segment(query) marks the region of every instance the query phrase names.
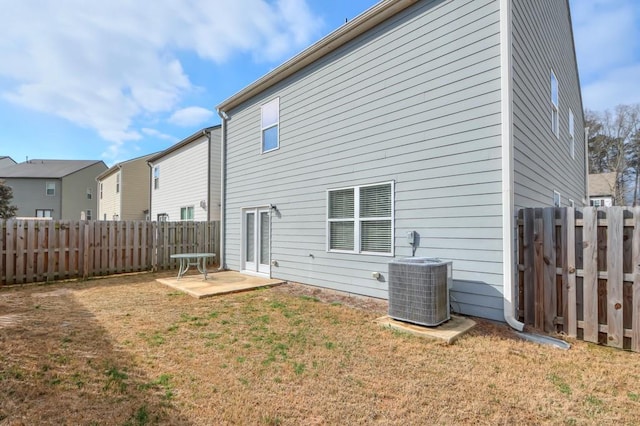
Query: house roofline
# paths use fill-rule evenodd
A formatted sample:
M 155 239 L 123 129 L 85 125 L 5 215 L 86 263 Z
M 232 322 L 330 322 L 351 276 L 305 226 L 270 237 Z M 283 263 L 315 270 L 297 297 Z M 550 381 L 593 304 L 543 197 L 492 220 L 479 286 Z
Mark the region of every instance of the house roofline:
M 144 159 L 152 156 L 158 154 L 158 152 L 144 155 L 133 158 L 128 160 L 122 161 L 112 166 L 100 174 L 96 177 L 96 181 L 101 180 L 112 174 L 117 170 L 121 169 L 123 165 L 127 164 L 134 161 Z
M 420 0 L 383 0 L 306 49 L 224 101 L 217 106 L 218 111 L 229 111 L 251 98 L 261 93 L 342 46 L 419 1 Z
M 209 127 L 200 130 L 188 137 L 164 150 L 150 158 L 147 161 L 148 164 L 152 164 L 159 159 L 164 157 L 173 152 L 195 141 L 200 137 L 212 132 L 214 130 L 221 127 L 221 125 L 217 125 Z

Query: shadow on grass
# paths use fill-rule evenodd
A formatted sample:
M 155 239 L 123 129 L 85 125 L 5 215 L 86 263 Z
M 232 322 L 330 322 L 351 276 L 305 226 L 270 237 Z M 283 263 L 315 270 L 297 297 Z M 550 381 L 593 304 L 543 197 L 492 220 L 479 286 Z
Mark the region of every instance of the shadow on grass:
M 171 376 L 147 377 L 132 354 L 110 341 L 108 333 L 90 312 L 75 300 L 72 292 L 59 285 L 47 285 L 0 292 L 0 404 L 0 424 L 107 424 L 130 425 L 163 424 L 182 425 L 191 424 L 174 405 Z M 79 287 L 89 288 L 96 283 L 81 283 Z M 76 283 L 68 286 L 76 288 Z

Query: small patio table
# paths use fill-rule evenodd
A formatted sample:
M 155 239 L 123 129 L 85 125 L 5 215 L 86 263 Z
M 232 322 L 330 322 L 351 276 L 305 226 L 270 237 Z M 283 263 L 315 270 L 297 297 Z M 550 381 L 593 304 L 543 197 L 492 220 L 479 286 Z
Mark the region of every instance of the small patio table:
M 190 266 L 196 266 L 199 272 L 203 274 L 206 281 L 207 277 L 206 259 L 211 258 L 215 258 L 216 255 L 213 253 L 182 253 L 180 254 L 173 254 L 169 256 L 173 259 L 178 259 L 180 262 L 179 269 L 177 277 L 178 281 L 186 273 Z

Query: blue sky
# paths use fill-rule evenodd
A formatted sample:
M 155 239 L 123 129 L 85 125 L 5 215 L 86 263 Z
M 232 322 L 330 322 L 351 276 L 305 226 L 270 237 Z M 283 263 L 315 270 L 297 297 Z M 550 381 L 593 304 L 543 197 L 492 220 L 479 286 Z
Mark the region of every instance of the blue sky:
M 182 1 L 158 0 L 149 8 L 149 2 L 64 0 L 20 1 L 0 0 L 0 134 L 0 155 L 8 155 L 19 162 L 29 158 L 99 159 L 109 164 L 162 150 L 204 127 L 220 123 L 214 109 L 217 104 L 320 38 L 375 4 L 376 0 L 186 0 Z M 574 33 L 585 107 L 596 110 L 610 109 L 621 103 L 640 103 L 640 2 L 636 0 L 571 0 Z

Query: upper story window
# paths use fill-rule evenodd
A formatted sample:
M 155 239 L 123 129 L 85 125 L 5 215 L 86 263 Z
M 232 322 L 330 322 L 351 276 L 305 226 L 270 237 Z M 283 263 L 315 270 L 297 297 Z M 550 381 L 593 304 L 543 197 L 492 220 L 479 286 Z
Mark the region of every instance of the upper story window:
M 194 218 L 194 207 L 192 206 L 188 206 L 186 207 L 181 207 L 181 211 L 180 214 L 181 220 L 193 220 Z
M 551 71 L 550 76 L 551 114 L 551 128 L 553 133 L 559 138 L 559 92 L 558 81 L 553 71 Z
M 46 195 L 49 196 L 55 196 L 56 188 L 56 183 L 54 182 L 46 182 Z
M 568 127 L 569 137 L 569 146 L 571 158 L 574 159 L 575 157 L 575 130 L 574 117 L 573 113 L 571 109 L 569 109 L 568 123 L 569 129 Z
M 393 183 L 379 184 L 353 187 L 328 191 L 328 231 L 328 251 L 335 251 L 357 253 L 384 254 L 393 255 Z
M 92 198 L 92 194 L 93 192 L 91 188 L 87 188 L 87 192 L 86 193 L 87 199 L 91 200 Z
M 104 198 L 103 197 L 103 183 L 100 183 L 100 199 Z
M 153 189 L 159 189 L 160 170 L 159 166 L 155 166 L 153 169 Z
M 120 191 L 120 184 L 121 180 L 120 177 L 120 173 L 119 171 L 116 175 L 116 193 L 119 193 Z
M 86 220 L 90 220 L 94 219 L 92 217 L 92 211 L 91 209 L 87 209 L 85 214 Z
M 279 148 L 279 98 L 276 98 L 261 106 L 261 130 L 262 152 L 268 152 Z

